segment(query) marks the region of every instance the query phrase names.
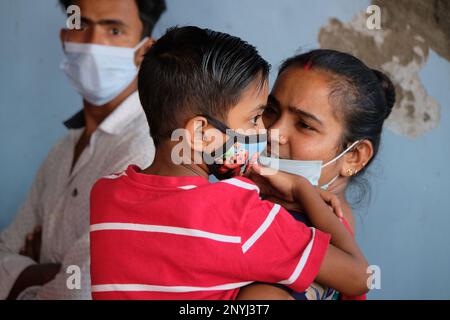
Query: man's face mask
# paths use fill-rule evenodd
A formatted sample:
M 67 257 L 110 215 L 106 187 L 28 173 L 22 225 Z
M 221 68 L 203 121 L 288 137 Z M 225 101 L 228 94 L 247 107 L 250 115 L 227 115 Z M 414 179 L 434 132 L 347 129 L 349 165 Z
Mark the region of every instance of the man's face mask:
M 221 122 L 209 116 L 203 116 L 208 119 L 210 124 L 223 133 L 227 135 L 228 138 L 224 145 L 211 153 L 204 153 L 203 158 L 208 168 L 210 174 L 215 176 L 218 180 L 228 179 L 242 174 L 245 170 L 248 163 L 257 153 L 261 153 L 266 149 L 267 143 L 267 133 L 250 135 L 244 135 L 234 131 Z
M 135 52 L 143 45 L 147 38 L 145 38 L 134 48 L 119 47 L 91 44 L 85 44 L 70 42 L 64 42 L 65 59 L 61 62 L 60 69 L 65 73 L 72 85 L 82 96 L 87 101 L 95 106 L 101 106 L 111 101 L 119 95 L 130 85 L 137 75 L 139 69 L 135 64 Z

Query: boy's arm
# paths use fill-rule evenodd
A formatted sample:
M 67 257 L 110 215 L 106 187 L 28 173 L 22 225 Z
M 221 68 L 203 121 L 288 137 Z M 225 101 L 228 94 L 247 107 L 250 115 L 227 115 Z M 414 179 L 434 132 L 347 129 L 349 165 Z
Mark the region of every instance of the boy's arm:
M 293 197 L 295 201 L 299 202 L 313 225 L 319 229 L 331 235 L 331 244 L 328 249 L 316 279 L 318 283 L 334 288 L 346 295 L 360 295 L 368 292 L 367 281 L 369 275 L 367 272 L 368 265 L 355 240 L 336 216 L 325 203 L 317 191 L 307 180 L 300 178 L 294 183 L 293 192 Z
M 306 213 L 312 224 L 318 229 L 331 235 L 331 245 L 329 245 L 320 266 L 316 281 L 324 286 L 331 287 L 339 291 L 345 295 L 354 296 L 362 295 L 368 291 L 367 280 L 369 277 L 367 270 L 368 265 L 357 245 L 356 242 L 336 216 L 323 200 L 315 188 L 304 178 L 261 166 L 257 163 L 254 163 L 248 176 L 259 185 L 269 185 L 276 195 L 283 200 L 289 202 L 297 202 Z M 284 225 L 283 228 L 289 228 L 289 225 Z

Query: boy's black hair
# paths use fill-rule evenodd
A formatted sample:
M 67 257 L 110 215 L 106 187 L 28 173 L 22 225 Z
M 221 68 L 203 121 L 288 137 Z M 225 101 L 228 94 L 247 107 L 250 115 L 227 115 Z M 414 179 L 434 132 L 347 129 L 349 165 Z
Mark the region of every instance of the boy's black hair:
M 266 82 L 271 67 L 258 53 L 255 47 L 236 37 L 223 33 L 191 26 L 170 28 L 163 37 L 158 40 L 146 54 L 140 68 L 138 79 L 138 84 L 140 99 L 149 123 L 151 133 L 156 145 L 164 139 L 170 139 L 172 133 L 175 129 L 184 127 L 188 119 L 197 115 L 208 115 L 226 122 L 228 111 L 237 104 L 244 90 L 254 81 L 258 81 L 261 89 Z
M 136 0 L 137 6 L 138 6 L 139 14 L 141 20 L 144 26 L 143 37 L 148 36 L 149 38 L 152 34 L 154 27 L 158 21 L 162 14 L 166 9 L 166 4 L 165 0 Z M 60 5 L 66 10 L 70 5 L 74 4 L 74 0 L 59 0 Z

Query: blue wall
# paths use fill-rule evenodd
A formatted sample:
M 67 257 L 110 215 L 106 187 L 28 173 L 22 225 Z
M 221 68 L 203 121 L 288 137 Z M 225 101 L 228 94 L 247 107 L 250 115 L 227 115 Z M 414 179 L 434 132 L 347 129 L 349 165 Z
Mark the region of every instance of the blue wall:
M 431 52 L 428 63 L 420 74 L 427 91 L 442 105 L 441 120 L 438 128 L 415 140 L 399 136 L 386 129 L 378 160 L 374 163 L 369 176 L 372 186 L 372 202 L 358 209 L 358 239 L 370 262 L 380 266 L 382 275 L 381 290 L 373 290 L 368 297 L 372 299 L 413 299 L 450 298 L 450 149 L 449 145 L 450 131 L 450 63 Z M 58 37 L 59 29 L 65 22 L 56 0 L 1 0 L 0 5 L 0 32 L 3 43 L 0 54 L 0 145 L 2 152 L 0 160 L 3 181 L 0 185 L 0 229 L 9 224 L 26 194 L 37 168 L 51 147 L 66 132 L 61 122 L 78 110 L 81 102 L 58 69 L 62 54 Z M 168 26 L 193 24 L 231 33 L 240 36 L 258 47 L 263 55 L 276 68 L 281 60 L 299 49 L 307 50 L 318 47 L 317 32 L 332 15 L 346 22 L 357 12 L 366 8 L 369 2 L 365 0 L 313 1 L 285 0 L 280 1 L 266 0 L 168 0 L 169 10 L 156 28 L 155 36 L 159 36 Z

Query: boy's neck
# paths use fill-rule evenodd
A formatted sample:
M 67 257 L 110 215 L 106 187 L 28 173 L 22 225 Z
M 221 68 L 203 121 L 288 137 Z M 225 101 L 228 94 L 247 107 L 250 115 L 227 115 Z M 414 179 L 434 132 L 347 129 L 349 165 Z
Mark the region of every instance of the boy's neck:
M 161 143 L 156 149 L 155 158 L 152 164 L 141 172 L 147 174 L 165 176 L 199 176 L 208 179 L 209 176 L 206 167 L 202 164 L 175 164 L 172 160 L 171 156 L 173 146 L 169 143 Z

